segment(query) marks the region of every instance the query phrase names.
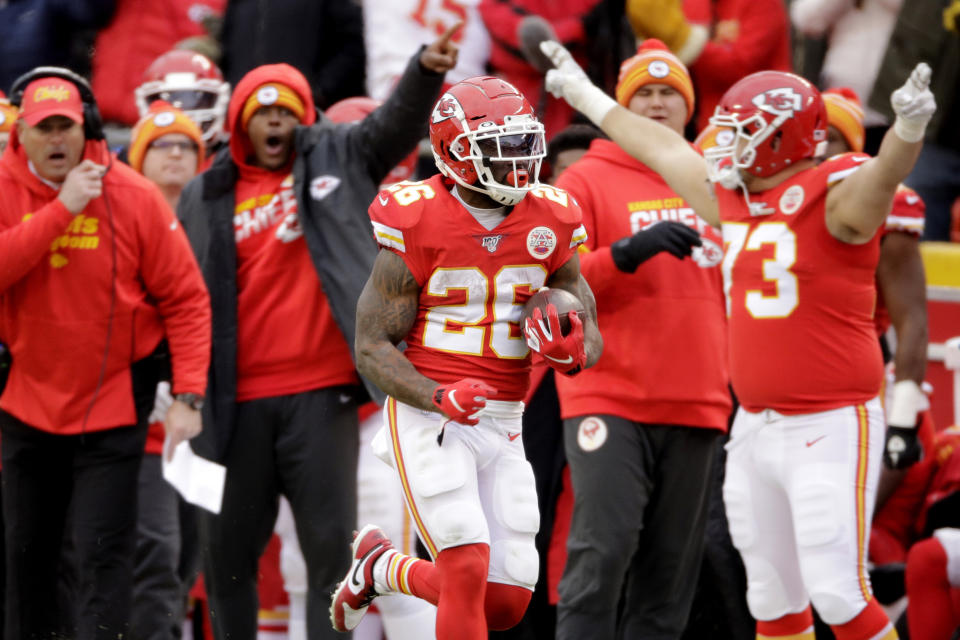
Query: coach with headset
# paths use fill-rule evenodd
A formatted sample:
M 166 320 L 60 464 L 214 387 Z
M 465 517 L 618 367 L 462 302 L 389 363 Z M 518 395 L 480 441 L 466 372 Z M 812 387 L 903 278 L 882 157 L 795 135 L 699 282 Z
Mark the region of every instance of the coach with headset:
M 170 365 L 176 400 L 167 417 L 167 433 L 176 442 L 200 433 L 200 414 L 210 353 L 210 300 L 186 237 L 157 187 L 127 166 L 112 161 L 104 141 L 94 98 L 85 80 L 66 69 L 41 66 L 17 80 L 10 91 L 11 102 L 20 106 L 20 115 L 0 164 L 0 341 L 8 345 L 13 359 L 9 379 L 0 401 L 7 578 L 5 638 L 117 638 L 127 635 L 135 538 L 137 477 L 158 377 Z M 80 588 L 76 619 L 56 610 L 58 562 L 65 533 L 75 542 Z M 68 510 L 72 529 L 65 531 Z

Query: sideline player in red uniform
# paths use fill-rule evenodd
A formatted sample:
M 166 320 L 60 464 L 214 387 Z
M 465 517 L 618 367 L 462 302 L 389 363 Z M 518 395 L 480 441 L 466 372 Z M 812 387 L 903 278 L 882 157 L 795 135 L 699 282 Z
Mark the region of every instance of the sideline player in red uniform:
M 562 46 L 550 41 L 541 46 L 558 68 L 547 73 L 547 87 L 583 112 L 634 157 L 652 168 L 707 221 L 722 228 L 725 248 L 723 266 L 729 321 L 731 380 L 742 405 L 732 427 L 724 494 L 732 537 L 744 560 L 748 579 L 748 603 L 760 637 L 813 638 L 811 602 L 839 640 L 896 638 L 896 632 L 872 595 L 866 569 L 866 545 L 883 443 L 883 413 L 878 397 L 883 364 L 873 325 L 879 235 L 899 183 L 908 175 L 920 151 L 925 128 L 935 109 L 928 66 L 921 63 L 891 99 L 897 118 L 875 158 L 851 153 L 816 164 L 827 139 L 826 111 L 820 93 L 805 80 L 784 72 L 759 72 L 737 82 L 722 98 L 710 122 L 733 132 L 726 144 L 711 149 L 705 162 L 677 133 L 620 107 L 591 83 Z
M 356 349 L 359 370 L 388 394 L 383 442 L 389 437 L 389 452 L 382 455 L 399 474 L 408 507 L 434 563 L 398 553 L 377 526 L 366 525 L 354 539 L 354 564 L 334 594 L 330 617 L 336 630 L 354 629 L 375 596 L 398 591 L 437 603 L 437 639 L 486 639 L 488 629 L 508 629 L 522 617 L 537 579 L 538 561 L 534 540 L 539 521 L 533 474 L 524 456 L 520 417 L 530 369 L 529 342 L 561 373 L 572 373 L 597 361 L 602 348 L 592 296 L 580 273 L 576 248 L 586 239 L 579 206 L 566 192 L 537 183 L 544 148 L 544 131 L 527 100 L 509 83 L 487 76 L 461 81 L 440 98 L 431 116 L 430 135 L 440 175 L 419 183 L 401 183 L 381 192 L 370 208 L 376 239 L 382 248 L 358 304 Z M 549 305 L 547 315 L 525 332 L 518 326 L 522 305 L 542 285 L 570 290 L 587 305 L 583 322 L 572 313 L 569 335 L 561 335 L 556 309 Z M 402 353 L 396 346 L 403 340 L 408 346 Z

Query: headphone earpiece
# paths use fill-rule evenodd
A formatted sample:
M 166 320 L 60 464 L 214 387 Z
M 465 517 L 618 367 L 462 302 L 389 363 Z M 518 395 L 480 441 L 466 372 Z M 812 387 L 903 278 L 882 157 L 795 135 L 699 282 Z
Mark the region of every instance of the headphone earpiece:
M 16 107 L 20 107 L 26 87 L 34 80 L 45 77 L 56 77 L 70 82 L 76 86 L 83 103 L 83 114 L 84 120 L 83 127 L 86 140 L 104 140 L 103 125 L 101 116 L 91 87 L 86 79 L 69 69 L 63 67 L 49 66 L 41 66 L 33 69 L 20 76 L 12 83 L 8 96 L 9 101 Z

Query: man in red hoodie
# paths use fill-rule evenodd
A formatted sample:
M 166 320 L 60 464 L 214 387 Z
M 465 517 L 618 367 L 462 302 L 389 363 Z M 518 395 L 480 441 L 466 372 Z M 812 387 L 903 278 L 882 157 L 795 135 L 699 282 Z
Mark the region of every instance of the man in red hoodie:
M 9 380 L 0 401 L 0 427 L 3 439 L 3 488 L 8 564 L 5 638 L 49 637 L 56 632 L 58 563 L 69 510 L 81 587 L 77 628 L 63 630 L 76 638 L 116 638 L 128 632 L 138 476 L 156 382 L 165 362 L 160 355 L 165 337 L 172 357 L 174 398 L 166 428 L 177 443 L 200 432 L 200 413 L 210 352 L 210 310 L 207 292 L 185 236 L 157 187 L 128 167 L 112 161 L 102 137 L 92 94 L 82 79 L 67 70 L 43 68 L 18 81 L 11 99 L 21 104 L 21 114 L 0 165 L 0 337 L 14 357 Z
M 687 620 L 700 567 L 716 441 L 725 430 L 732 405 L 728 384 L 720 237 L 660 176 L 607 139 L 595 140 L 586 155 L 566 170 L 556 184 L 571 193 L 582 206 L 591 251 L 581 256 L 582 268 L 597 297 L 598 323 L 608 346 L 595 367 L 574 379 L 556 377 L 564 426 L 564 439 L 575 499 L 568 543 L 569 556 L 559 588 L 557 638 L 612 637 L 680 637 Z M 680 134 L 693 114 L 694 89 L 686 67 L 658 40 L 650 39 L 622 65 L 616 93 L 618 103 Z M 618 618 L 618 605 L 625 584 L 627 602 Z
M 201 513 L 200 532 L 213 625 L 217 638 L 254 638 L 257 621 L 256 562 L 271 536 L 281 493 L 289 499 L 308 571 L 307 628 L 310 639 L 334 635 L 326 619 L 328 595 L 351 561 L 344 543 L 356 525 L 358 431 L 357 402 L 365 397 L 352 355 L 357 299 L 377 254 L 366 210 L 389 171 L 415 148 L 446 72 L 456 64 L 456 47 L 449 42 L 453 29 L 413 57 L 390 99 L 359 123 L 338 125 L 317 113 L 306 77 L 287 64 L 264 65 L 251 70 L 236 86 L 228 109 L 229 149 L 219 153 L 210 168 L 186 186 L 177 208 L 211 291 L 214 343 L 206 421 L 210 426 L 197 444 L 197 453 L 225 464 L 228 470 L 220 514 Z M 373 398 L 382 401 L 382 393 L 368 385 Z

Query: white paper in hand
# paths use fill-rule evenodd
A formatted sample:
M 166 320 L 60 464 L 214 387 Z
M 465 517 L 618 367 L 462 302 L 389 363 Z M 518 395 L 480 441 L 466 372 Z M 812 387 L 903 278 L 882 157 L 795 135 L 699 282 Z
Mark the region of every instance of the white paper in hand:
M 203 458 L 195 454 L 187 441 L 179 443 L 174 450 L 172 458 L 168 461 L 170 442 L 169 436 L 164 443 L 162 462 L 162 475 L 181 495 L 185 500 L 216 514 L 220 512 L 225 481 L 226 467 Z

